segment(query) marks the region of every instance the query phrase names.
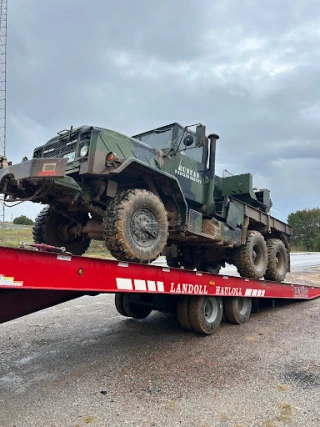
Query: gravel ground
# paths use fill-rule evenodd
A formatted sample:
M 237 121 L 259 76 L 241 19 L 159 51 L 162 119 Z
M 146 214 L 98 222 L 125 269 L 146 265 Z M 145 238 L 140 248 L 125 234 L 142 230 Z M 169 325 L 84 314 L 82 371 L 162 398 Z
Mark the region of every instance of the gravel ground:
M 181 331 L 174 315 L 155 313 L 143 321 L 136 321 L 121 317 L 114 308 L 112 295 L 101 295 L 94 297 L 85 297 L 0 325 L 0 427 L 20 427 L 43 426 L 47 427 L 120 426 L 271 427 L 283 426 L 320 427 L 320 299 L 306 302 L 301 301 L 267 308 L 252 316 L 249 322 L 240 326 L 223 324 L 215 335 L 204 337 Z M 320 270 L 311 273 L 292 273 L 290 279 L 319 284 Z

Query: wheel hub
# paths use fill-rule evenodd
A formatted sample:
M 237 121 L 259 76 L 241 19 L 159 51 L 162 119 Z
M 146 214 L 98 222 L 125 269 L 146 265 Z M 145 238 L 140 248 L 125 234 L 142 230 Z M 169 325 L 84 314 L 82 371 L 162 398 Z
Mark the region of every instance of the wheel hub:
M 262 252 L 259 246 L 257 245 L 255 245 L 252 252 L 252 257 L 254 265 L 259 268 L 263 261 L 263 257 Z
M 217 303 L 214 299 L 210 298 L 212 299 L 208 299 L 206 303 L 204 308 L 204 312 L 206 320 L 210 323 L 213 322 L 217 315 L 218 311 Z
M 156 238 L 158 234 L 159 226 L 155 216 L 151 210 L 143 208 L 136 211 L 132 217 L 131 222 L 131 227 L 132 235 L 134 239 L 139 245 L 143 246 L 147 246 Z

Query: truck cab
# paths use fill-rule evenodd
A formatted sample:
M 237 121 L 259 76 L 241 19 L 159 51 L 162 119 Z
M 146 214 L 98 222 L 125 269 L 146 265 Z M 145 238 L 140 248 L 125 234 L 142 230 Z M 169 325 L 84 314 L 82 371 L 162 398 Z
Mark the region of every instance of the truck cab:
M 204 155 L 204 147 L 196 145 L 196 133 L 188 129 L 183 127 L 178 123 L 173 123 L 168 125 L 133 136 L 134 139 L 141 141 L 156 149 L 159 149 L 168 155 L 168 159 L 165 165 L 164 170 L 177 178 L 179 182 L 185 197 L 189 204 L 199 206 L 205 203 L 205 196 L 204 185 L 206 182 L 206 167 Z

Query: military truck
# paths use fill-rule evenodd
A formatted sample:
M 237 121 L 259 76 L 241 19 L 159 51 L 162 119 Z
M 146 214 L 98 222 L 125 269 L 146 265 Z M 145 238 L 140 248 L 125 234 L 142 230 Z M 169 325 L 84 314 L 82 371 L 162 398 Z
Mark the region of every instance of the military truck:
M 206 135 L 206 127 L 201 124 L 183 127 L 176 122 L 168 125 L 130 137 L 108 129 L 92 126 L 83 126 L 61 131 L 56 136 L 34 150 L 32 160 L 25 159 L 19 164 L 9 166 L 5 160 L 0 171 L 0 193 L 4 193 L 6 202 L 30 201 L 46 205 L 37 217 L 33 229 L 33 241 L 61 247 L 76 255 L 84 254 L 89 247 L 91 239 L 104 240 L 108 250 L 118 260 L 142 263 L 150 263 L 163 253 L 170 267 L 216 272 L 227 263 L 234 264 L 242 277 L 283 281 L 290 270 L 290 240 L 292 233 L 291 227 L 270 215 L 271 202 L 269 189 L 253 189 L 252 175 L 248 173 L 223 177 L 218 177 L 215 173 L 217 134 Z

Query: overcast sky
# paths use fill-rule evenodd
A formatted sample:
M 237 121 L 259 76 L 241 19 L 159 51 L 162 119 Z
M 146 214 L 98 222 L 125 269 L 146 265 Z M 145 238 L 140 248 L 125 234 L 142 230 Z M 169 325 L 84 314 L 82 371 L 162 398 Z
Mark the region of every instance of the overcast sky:
M 176 121 L 184 125 L 201 122 L 207 126 L 207 132 L 218 132 L 217 172 L 220 176 L 225 168 L 234 174 L 252 172 L 255 187 L 269 187 L 274 204 L 273 215 L 284 221 L 292 211 L 320 206 L 320 0 L 230 0 L 218 1 L 164 0 L 160 1 L 100 0 L 9 0 L 8 17 L 7 88 L 7 155 L 15 164 L 25 156 L 31 157 L 34 148 L 44 143 L 62 129 L 84 124 L 101 126 L 131 135 Z M 40 209 L 39 205 L 23 204 L 18 207 L 6 210 L 7 219 L 23 214 L 34 218 Z

